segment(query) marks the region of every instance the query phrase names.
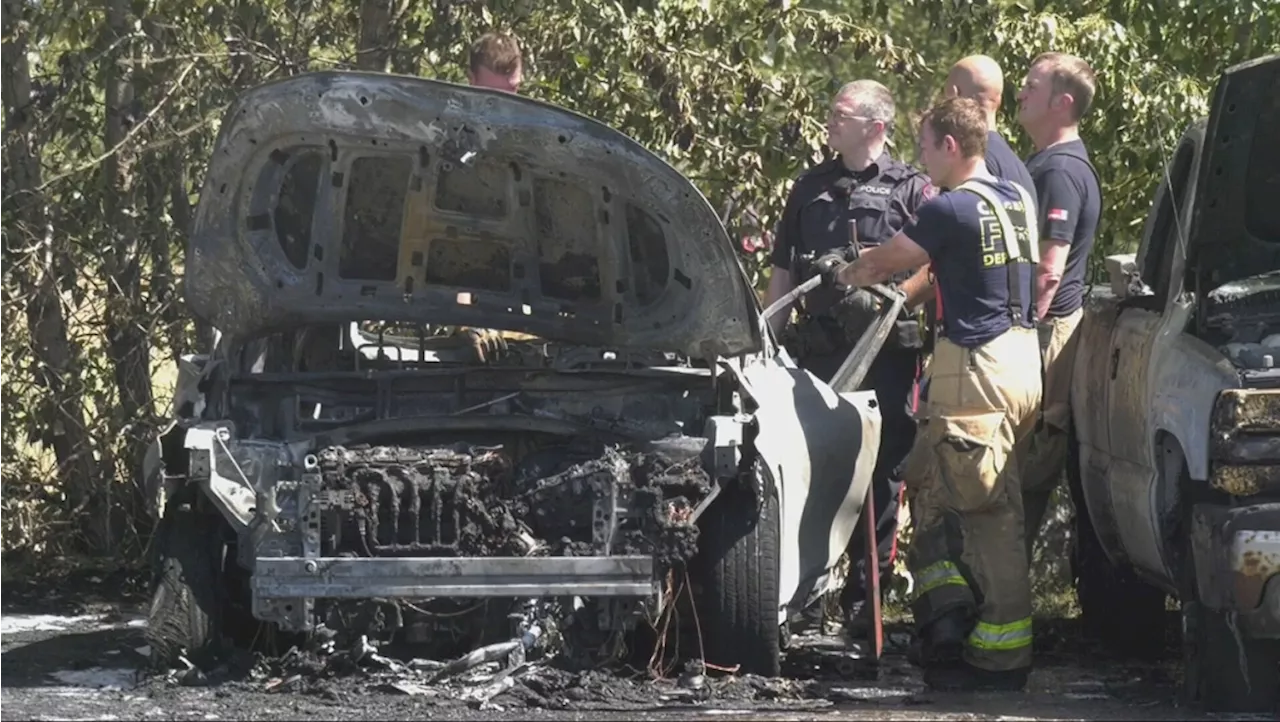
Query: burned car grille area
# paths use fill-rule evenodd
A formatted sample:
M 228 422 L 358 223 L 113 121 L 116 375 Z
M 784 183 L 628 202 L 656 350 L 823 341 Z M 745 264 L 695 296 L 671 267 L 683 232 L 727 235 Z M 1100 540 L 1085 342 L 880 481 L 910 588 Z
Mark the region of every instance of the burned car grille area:
M 675 450 L 639 451 L 579 441 L 536 449 L 519 457 L 507 445 L 477 445 L 329 447 L 316 454 L 324 493 L 339 500 L 321 519 L 321 554 L 327 556 L 489 556 L 647 554 L 668 565 L 689 559 L 696 549 L 697 527 L 691 522 L 693 506 L 709 491 L 709 480 L 697 452 L 699 440 L 693 439 Z
M 518 525 L 509 508 L 502 504 L 486 505 L 486 500 L 499 498 L 497 486 L 509 472 L 510 464 L 500 451 L 484 449 L 425 448 L 421 449 L 382 446 L 362 449 L 330 448 L 318 455 L 324 490 L 350 493 L 351 507 L 322 526 L 322 553 L 373 556 L 419 556 L 502 555 L 523 553 L 511 543 Z

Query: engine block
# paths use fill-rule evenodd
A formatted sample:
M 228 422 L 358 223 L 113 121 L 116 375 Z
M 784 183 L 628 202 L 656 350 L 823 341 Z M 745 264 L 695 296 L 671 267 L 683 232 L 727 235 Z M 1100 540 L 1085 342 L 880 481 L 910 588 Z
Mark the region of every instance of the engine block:
M 689 559 L 696 546 L 696 528 L 690 516 L 694 503 L 709 491 L 709 480 L 696 455 L 674 460 L 655 453 L 626 452 L 600 444 L 543 449 L 515 463 L 504 447 L 457 444 L 419 447 L 329 447 L 316 454 L 322 490 L 349 500 L 321 520 L 321 554 L 374 557 L 415 556 L 446 557 L 475 556 L 524 556 L 538 549 L 553 555 L 653 554 L 666 564 Z
M 339 529 L 325 528 L 321 535 L 333 552 L 372 556 L 501 556 L 522 554 L 520 533 L 528 530 L 504 498 L 504 485 L 510 482 L 511 461 L 501 449 L 460 446 L 413 448 L 380 446 L 362 449 L 328 448 L 317 455 L 324 490 L 350 492 L 355 508 L 338 516 Z

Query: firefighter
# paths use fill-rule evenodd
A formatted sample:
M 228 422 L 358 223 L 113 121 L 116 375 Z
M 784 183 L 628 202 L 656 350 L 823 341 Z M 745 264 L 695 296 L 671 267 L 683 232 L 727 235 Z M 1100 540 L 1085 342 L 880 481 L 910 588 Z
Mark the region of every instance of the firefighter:
M 865 248 L 877 246 L 892 237 L 934 191 L 922 172 L 890 156 L 886 148 L 897 110 L 890 92 L 877 81 L 861 80 L 844 85 L 834 96 L 827 121 L 828 144 L 836 156 L 798 177 L 789 194 L 771 255 L 772 272 L 766 296 L 767 306 L 813 275 L 812 260 L 836 249 L 850 253 L 852 241 Z M 891 567 L 902 488 L 898 468 L 910 448 L 915 429 L 911 414 L 921 343 L 920 326 L 915 317 L 905 312 L 866 376 L 864 387 L 876 390 L 883 416 L 883 434 L 872 482 L 875 500 L 874 519 L 882 579 Z M 799 365 L 828 382 L 876 315 L 875 303 L 863 292 L 837 293 L 821 287 L 802 299 L 798 322 L 788 327 L 790 310 L 780 312 L 770 320 Z M 861 637 L 869 625 L 871 605 L 866 603 L 867 578 L 861 540 L 856 534 L 850 546 L 851 572 L 840 599 L 847 633 Z M 903 283 L 912 274 L 905 272 L 893 277 Z M 850 225 L 857 230 L 851 239 Z
M 987 148 L 985 159 L 987 169 L 992 175 L 1018 184 L 1028 191 L 1033 190 L 1034 183 L 1027 167 L 998 130 L 997 113 L 1002 103 L 1004 80 L 1001 68 L 995 60 L 985 55 L 971 55 L 960 60 L 951 67 L 944 87 L 945 97 L 964 97 L 976 101 L 984 112 L 987 134 Z
M 945 192 L 922 206 L 900 234 L 848 264 L 834 253 L 816 263 L 827 287 L 867 286 L 931 261 L 946 311 L 929 371 L 929 396 L 918 416 L 920 427 L 906 464 L 908 481 L 916 486 L 912 514 L 916 527 L 908 560 L 918 592 L 913 607 L 926 683 L 935 689 L 1023 689 L 1031 663 L 1031 594 L 1024 538 L 1021 487 L 1014 449 L 1029 436 L 1037 420 L 1041 391 L 1038 339 L 1034 327 L 1033 275 L 1038 258 L 1038 236 L 1030 191 L 995 177 L 985 169 L 986 122 L 980 105 L 969 98 L 948 98 L 928 110 L 921 123 L 921 158 L 932 180 Z
M 1070 420 L 1070 387 L 1078 327 L 1082 318 L 1087 263 L 1100 217 L 1102 202 L 1099 178 L 1079 133 L 1079 122 L 1091 105 L 1096 85 L 1094 73 L 1084 60 L 1068 54 L 1046 53 L 1033 60 L 1019 95 L 1019 122 L 1033 140 L 1036 151 L 1027 161 L 1038 197 L 1041 250 L 1040 266 L 1037 281 L 1037 312 L 1044 363 L 1043 422 L 1033 437 L 1024 463 L 1024 500 L 1028 554 L 1039 530 L 1051 495 L 1065 467 Z
M 984 112 L 987 131 L 986 169 L 994 176 L 1020 185 L 1028 191 L 1034 191 L 1034 182 L 1026 166 L 998 129 L 997 114 L 1002 102 L 1004 86 L 1003 70 L 993 58 L 978 54 L 964 57 L 950 67 L 944 86 L 944 97 L 964 97 L 976 101 Z M 943 308 L 936 295 L 925 308 L 928 328 L 924 352 L 931 355 Z M 927 388 L 921 388 L 921 399 L 927 398 Z

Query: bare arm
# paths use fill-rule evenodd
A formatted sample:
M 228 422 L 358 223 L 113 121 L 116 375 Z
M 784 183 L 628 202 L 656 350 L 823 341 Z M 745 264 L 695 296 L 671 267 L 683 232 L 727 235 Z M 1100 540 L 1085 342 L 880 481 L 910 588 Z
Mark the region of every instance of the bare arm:
M 903 233 L 899 232 L 891 239 L 882 245 L 864 250 L 856 260 L 840 269 L 837 275 L 839 281 L 845 285 L 861 287 L 883 282 L 894 274 L 922 266 L 928 263 L 929 259 L 927 252 Z
M 776 265 L 772 267 L 768 287 L 766 292 L 764 304 L 766 308 L 794 288 L 794 284 L 792 280 L 790 270 Z M 780 334 L 785 327 L 790 318 L 792 309 L 790 304 L 767 320 L 775 335 Z
M 1047 313 L 1059 287 L 1064 273 L 1070 247 L 1067 242 L 1048 240 L 1041 243 L 1040 250 L 1040 258 L 1036 278 L 1036 319 L 1043 319 Z

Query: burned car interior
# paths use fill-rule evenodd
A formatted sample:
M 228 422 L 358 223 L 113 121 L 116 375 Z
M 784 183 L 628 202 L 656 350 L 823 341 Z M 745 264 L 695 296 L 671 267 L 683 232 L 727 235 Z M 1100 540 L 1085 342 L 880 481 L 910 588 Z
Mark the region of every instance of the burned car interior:
M 191 312 L 220 332 L 213 350 L 180 363 L 173 421 L 149 451 L 146 482 L 159 548 L 149 635 L 156 660 L 217 649 L 236 619 L 290 633 L 390 635 L 455 655 L 485 642 L 587 635 L 586 648 L 660 621 L 682 603 L 699 616 L 708 660 L 764 674 L 778 674 L 781 621 L 825 592 L 865 504 L 881 431 L 874 392 L 838 392 L 795 366 L 773 340 L 726 231 L 701 193 L 677 171 L 621 133 L 572 112 L 528 98 L 418 78 L 322 71 L 249 89 L 228 111 L 203 185 L 182 288 Z M 504 342 L 481 361 L 467 344 L 467 328 L 500 334 Z M 899 308 L 893 304 L 854 354 L 874 356 Z M 851 355 L 847 377 L 866 371 Z

